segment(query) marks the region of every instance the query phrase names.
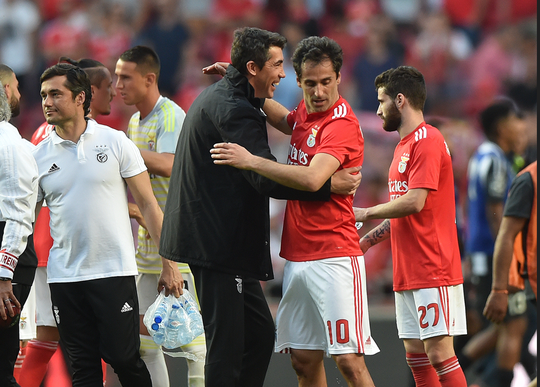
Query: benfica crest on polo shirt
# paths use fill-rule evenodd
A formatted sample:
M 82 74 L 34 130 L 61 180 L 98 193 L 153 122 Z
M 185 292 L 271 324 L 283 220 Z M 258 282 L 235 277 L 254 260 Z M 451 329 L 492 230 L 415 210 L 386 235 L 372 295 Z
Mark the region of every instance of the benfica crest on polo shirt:
M 107 146 L 108 145 L 96 145 L 94 150 L 98 153 L 96 157 L 97 161 L 101 163 L 105 163 L 108 159 L 108 157 L 106 153 L 110 150 L 109 149 Z

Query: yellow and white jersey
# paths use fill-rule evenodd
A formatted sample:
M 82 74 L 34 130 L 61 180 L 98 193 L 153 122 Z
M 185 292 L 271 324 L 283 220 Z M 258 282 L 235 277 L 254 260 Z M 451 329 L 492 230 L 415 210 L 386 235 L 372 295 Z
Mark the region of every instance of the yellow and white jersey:
M 130 120 L 127 134 L 140 150 L 154 151 L 160 153 L 175 153 L 178 138 L 186 113 L 175 103 L 166 97 L 161 96 L 148 116 L 141 120 L 139 112 L 134 113 Z M 138 245 L 136 255 L 136 259 L 139 272 L 159 274 L 162 268 L 158 249 L 147 232 L 143 227 L 139 227 L 138 234 Z M 156 175 L 150 174 L 152 189 L 160 207 L 164 211 L 168 191 L 170 178 Z M 179 264 L 180 272 L 189 272 L 188 264 Z

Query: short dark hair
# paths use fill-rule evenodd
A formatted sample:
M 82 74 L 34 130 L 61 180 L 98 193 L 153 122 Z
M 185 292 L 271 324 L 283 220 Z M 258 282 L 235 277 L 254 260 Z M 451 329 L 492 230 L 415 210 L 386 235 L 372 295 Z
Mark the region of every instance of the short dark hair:
M 134 62 L 138 70 L 142 75 L 146 75 L 148 73 L 154 73 L 156 76 L 156 82 L 159 78 L 160 72 L 160 60 L 156 52 L 151 48 L 147 46 L 138 45 L 131 48 L 122 53 L 119 58 L 123 61 L 128 62 Z
M 285 37 L 277 33 L 264 30 L 252 27 L 244 27 L 234 31 L 234 38 L 231 50 L 231 63 L 242 75 L 247 75 L 247 63 L 252 60 L 261 70 L 270 58 L 269 48 L 273 47 L 278 47 L 282 49 L 285 47 L 287 41 Z
M 518 108 L 516 103 L 512 99 L 505 97 L 499 97 L 487 107 L 479 113 L 479 118 L 480 124 L 487 138 L 492 141 L 496 141 L 499 135 L 498 132 L 498 126 L 499 122 L 513 115 L 521 118 L 521 113 Z
M 58 63 L 68 63 L 79 67 L 83 69 L 87 74 L 89 78 L 92 85 L 99 87 L 104 79 L 106 79 L 107 75 L 105 71 L 106 66 L 100 62 L 96 60 L 88 58 L 84 58 L 77 61 L 72 59 L 68 57 L 62 56 L 58 61 Z
M 400 93 L 404 95 L 409 101 L 412 107 L 415 109 L 423 111 L 427 95 L 425 81 L 421 72 L 415 68 L 410 66 L 399 66 L 399 67 L 387 70 L 377 76 L 374 82 L 376 90 L 383 88 L 385 93 L 393 99 Z
M 91 84 L 88 76 L 84 70 L 77 66 L 67 63 L 60 63 L 47 68 L 40 77 L 40 81 L 41 85 L 45 81 L 57 76 L 66 76 L 66 80 L 64 84 L 72 93 L 73 101 L 76 96 L 83 92 L 85 93 L 85 100 L 83 104 L 84 112 L 85 116 L 89 114 L 92 95 L 91 90 Z
M 317 64 L 329 59 L 332 63 L 333 67 L 337 77 L 341 69 L 343 62 L 343 51 L 337 42 L 327 37 L 312 36 L 303 39 L 298 43 L 297 47 L 292 56 L 292 61 L 294 69 L 298 78 L 301 78 L 302 74 L 302 65 L 307 61 L 311 61 Z

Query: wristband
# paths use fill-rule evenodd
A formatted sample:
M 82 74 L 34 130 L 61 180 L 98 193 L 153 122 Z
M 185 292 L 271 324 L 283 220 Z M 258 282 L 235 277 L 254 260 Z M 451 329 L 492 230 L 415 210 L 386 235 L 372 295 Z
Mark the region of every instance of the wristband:
M 12 281 L 12 279 L 7 277 L 0 277 L 0 281 Z
M 504 294 L 508 295 L 508 290 L 504 289 L 506 290 L 500 289 L 494 289 L 494 287 L 491 291 L 494 293 L 497 293 Z
M 18 258 L 14 255 L 8 252 L 4 249 L 3 249 L 1 250 L 0 251 L 0 271 L 2 276 L 3 276 L 7 275 L 6 270 L 11 273 L 13 273 L 17 264 L 18 260 Z

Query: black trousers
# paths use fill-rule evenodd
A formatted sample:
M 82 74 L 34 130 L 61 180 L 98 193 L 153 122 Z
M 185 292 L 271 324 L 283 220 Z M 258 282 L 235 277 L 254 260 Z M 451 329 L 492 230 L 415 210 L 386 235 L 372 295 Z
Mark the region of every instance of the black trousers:
M 13 376 L 14 367 L 19 351 L 19 324 L 17 323 L 12 327 L 5 329 L 0 329 L 0 387 L 10 387 L 19 386 Z M 13 284 L 13 293 L 22 306 L 24 305 L 30 292 L 31 285 Z
M 69 283 L 50 283 L 53 311 L 62 342 L 69 357 L 73 373 L 73 387 L 103 387 L 101 359 L 111 365 L 123 387 L 148 387 L 152 385 L 149 373 L 139 353 L 140 340 L 139 335 L 139 309 L 134 277 L 116 277 Z
M 205 370 L 205 386 L 210 387 L 262 387 L 274 347 L 275 337 L 275 325 L 259 281 L 255 279 L 238 276 L 194 266 L 190 267 L 194 277 L 205 328 L 207 351 Z

